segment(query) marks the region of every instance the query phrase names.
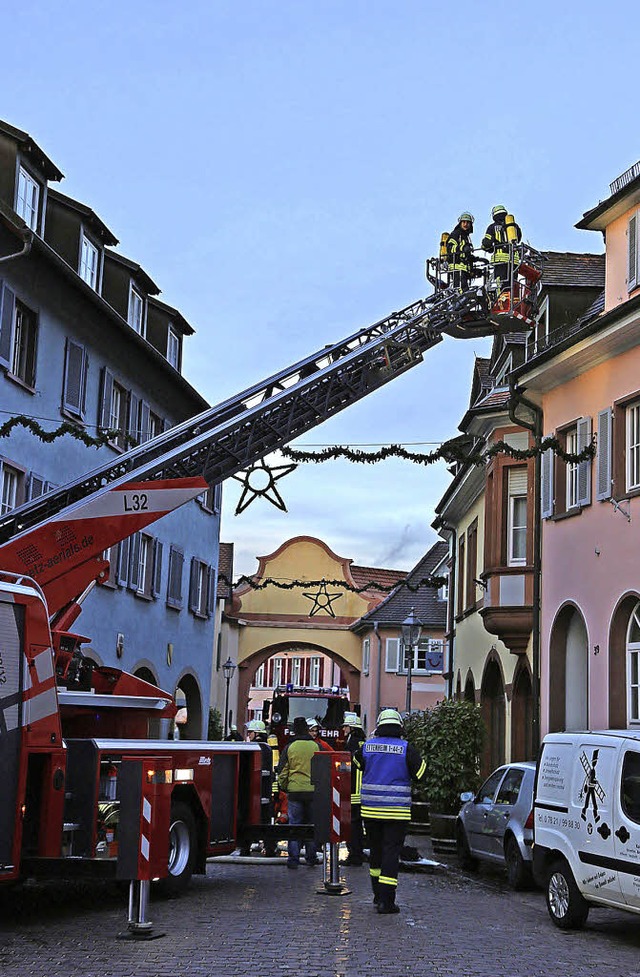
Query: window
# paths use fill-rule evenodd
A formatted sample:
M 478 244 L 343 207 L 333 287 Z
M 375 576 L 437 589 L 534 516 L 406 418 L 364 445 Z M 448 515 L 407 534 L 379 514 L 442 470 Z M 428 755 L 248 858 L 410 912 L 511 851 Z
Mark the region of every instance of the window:
M 477 551 L 477 534 L 478 524 L 476 519 L 469 527 L 467 531 L 467 555 L 466 578 L 466 591 L 465 610 L 472 610 L 476 605 Z
M 65 361 L 62 398 L 62 412 L 84 421 L 86 406 L 86 396 L 88 369 L 89 362 L 86 350 L 82 345 L 67 337 L 65 351 Z
M 546 341 L 549 334 L 549 299 L 547 295 L 542 301 L 536 318 L 536 324 L 534 329 L 529 335 L 527 339 L 527 358 L 531 358 L 546 347 Z
M 16 300 L 15 304 L 13 338 L 10 372 L 30 387 L 34 387 L 35 382 L 36 339 L 37 335 L 37 317 L 35 313 L 23 305 L 20 301 Z
M 152 411 L 149 411 L 148 422 L 148 440 L 152 439 L 164 431 L 164 423 L 162 418 Z
M 125 446 L 128 428 L 129 412 L 129 398 L 128 391 L 118 382 L 107 368 L 103 368 L 102 375 L 102 387 L 99 420 L 99 425 L 103 431 L 112 431 L 116 432 L 111 439 L 110 444 L 123 450 Z
M 465 537 L 463 533 L 458 540 L 458 574 L 457 597 L 456 603 L 457 605 L 457 615 L 461 616 L 463 612 L 464 602 L 464 582 L 465 560 Z
M 628 292 L 633 291 L 640 283 L 640 278 L 638 265 L 639 261 L 639 256 L 638 239 L 640 232 L 640 223 L 638 219 L 640 211 L 631 217 L 628 224 L 627 237 L 628 235 L 628 263 L 627 282 Z
M 150 599 L 157 597 L 160 591 L 161 579 L 163 543 L 144 532 L 139 532 L 130 537 L 127 586 L 139 596 Z
M 516 768 L 510 768 L 507 772 L 500 786 L 496 799 L 496 804 L 502 804 L 512 806 L 517 803 L 521 785 L 524 777 L 524 770 Z
M 127 320 L 130 326 L 140 335 L 144 335 L 144 300 L 141 294 L 131 284 L 129 295 L 128 313 Z
M 398 673 L 400 664 L 400 638 L 387 638 L 385 648 L 385 671 Z
M 302 685 L 301 678 L 301 659 L 298 657 L 292 657 L 292 664 L 291 681 L 294 687 L 298 687 Z
M 80 277 L 92 288 L 96 291 L 98 282 L 99 250 L 83 233 L 82 237 L 79 272 Z
M 628 625 L 626 646 L 627 666 L 627 725 L 635 725 L 640 723 L 640 601 L 634 608 Z
M 38 219 L 40 192 L 40 186 L 21 165 L 19 171 L 15 210 L 19 216 L 23 219 L 30 229 L 36 231 L 38 230 Z
M 567 462 L 566 467 L 565 486 L 566 494 L 565 505 L 567 510 L 575 507 L 578 503 L 578 464 L 575 462 Z M 577 432 L 577 428 L 568 430 L 565 434 L 565 450 L 571 454 L 577 454 L 578 450 L 577 446 L 578 442 Z
M 216 493 L 218 486 L 210 487 L 198 497 L 196 498 L 201 508 L 207 512 L 212 513 L 216 511 L 215 504 L 216 506 Z
M 521 566 L 526 564 L 527 522 L 527 468 L 509 468 L 508 474 L 507 566 Z
M 171 326 L 169 326 L 167 338 L 167 360 L 176 370 L 180 371 L 180 353 L 181 351 L 180 338 Z
M 508 376 L 513 368 L 512 356 L 510 353 L 505 362 L 496 375 L 494 382 L 494 386 L 497 387 L 508 386 Z
M 284 684 L 283 679 L 283 668 L 284 660 L 281 658 L 275 658 L 273 664 L 273 684 L 274 688 L 280 686 Z
M 191 563 L 189 600 L 189 609 L 196 617 L 205 619 L 209 617 L 213 610 L 213 602 L 215 591 L 215 582 L 213 578 L 213 568 L 205 562 L 197 558 L 192 558 Z
M 362 650 L 362 670 L 364 675 L 368 675 L 370 668 L 370 638 L 366 637 L 363 641 Z
M 503 767 L 495 771 L 483 784 L 477 794 L 476 799 L 481 803 L 491 803 L 502 778 L 505 772 L 505 768 Z
M 626 410 L 626 490 L 630 491 L 640 488 L 640 401 L 628 406 Z
M 590 456 L 579 462 L 566 462 L 554 453 L 552 449 L 548 449 L 542 456 L 541 485 L 541 518 L 579 513 L 583 507 L 591 504 L 591 490 L 592 460 Z M 564 450 L 571 454 L 579 454 L 592 443 L 592 423 L 590 417 L 585 417 L 559 430 L 557 436 Z
M 621 780 L 621 801 L 623 810 L 627 817 L 640 824 L 640 753 L 629 749 L 624 756 Z
M 178 610 L 183 607 L 182 583 L 184 559 L 184 554 L 181 548 L 171 545 L 169 553 L 169 560 L 166 603 L 169 607 Z
M 21 496 L 23 476 L 22 472 L 4 463 L 0 463 L 0 480 L 1 484 L 0 501 L 0 516 L 4 514 L 20 505 L 22 501 Z
M 444 642 L 439 639 L 433 639 L 427 636 L 425 636 L 420 639 L 419 645 L 413 650 L 413 658 L 411 664 L 412 672 L 416 672 L 429 673 L 442 671 Z M 407 674 L 409 659 L 409 650 L 405 648 L 404 661 L 402 668 L 398 671 L 403 674 Z
M 310 671 L 310 686 L 314 688 L 320 688 L 320 671 L 321 661 L 319 657 L 315 656 L 311 658 Z
M 116 544 L 102 552 L 102 558 L 109 562 L 109 575 L 107 579 L 98 579 L 98 584 L 109 589 L 117 589 L 117 571 L 119 555 L 119 544 Z

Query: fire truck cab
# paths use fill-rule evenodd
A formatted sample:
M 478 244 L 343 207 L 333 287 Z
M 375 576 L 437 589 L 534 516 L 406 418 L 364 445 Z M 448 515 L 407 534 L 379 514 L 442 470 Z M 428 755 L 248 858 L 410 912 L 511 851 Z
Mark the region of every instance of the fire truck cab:
M 320 725 L 320 736 L 333 746 L 338 748 L 345 711 L 349 711 L 348 689 L 336 686 L 326 688 L 298 687 L 289 684 L 274 688 L 273 699 L 265 701 L 263 709 L 263 720 L 271 723 L 271 732 L 277 736 L 279 750 L 283 749 L 292 733 L 294 719 L 301 717 L 305 719 L 316 719 Z

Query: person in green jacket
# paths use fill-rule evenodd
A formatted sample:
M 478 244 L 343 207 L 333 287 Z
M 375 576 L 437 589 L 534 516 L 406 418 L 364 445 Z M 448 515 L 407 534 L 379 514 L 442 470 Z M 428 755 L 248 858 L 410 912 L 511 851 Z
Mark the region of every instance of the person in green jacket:
M 312 805 L 314 789 L 311 780 L 311 760 L 314 753 L 319 751 L 318 745 L 310 735 L 305 718 L 297 717 L 294 721 L 293 727 L 294 737 L 285 747 L 282 753 L 277 772 L 279 787 L 287 793 L 289 824 L 294 825 L 313 823 L 313 812 Z M 297 869 L 300 861 L 300 842 L 291 838 L 288 843 L 288 853 L 287 868 Z M 305 840 L 305 861 L 310 866 L 316 866 L 316 847 L 313 840 Z

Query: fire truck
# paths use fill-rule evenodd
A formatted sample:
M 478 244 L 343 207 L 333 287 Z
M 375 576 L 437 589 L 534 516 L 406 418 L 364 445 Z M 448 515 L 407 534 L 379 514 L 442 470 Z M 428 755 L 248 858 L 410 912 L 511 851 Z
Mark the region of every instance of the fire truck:
M 340 736 L 345 712 L 349 710 L 348 689 L 336 686 L 326 688 L 298 687 L 289 684 L 274 688 L 272 700 L 266 700 L 263 709 L 263 719 L 270 722 L 271 732 L 277 736 L 279 750 L 283 749 L 292 733 L 294 719 L 301 717 L 305 719 L 316 719 L 320 726 L 320 736 L 335 747 L 340 746 Z
M 161 882 L 170 893 L 184 888 L 193 872 L 204 873 L 207 856 L 232 852 L 242 840 L 266 836 L 271 789 L 271 750 L 264 745 L 167 740 L 162 734 L 176 710 L 170 695 L 141 679 L 112 667 L 95 666 L 81 654 L 86 639 L 74 627 L 88 592 L 109 573 L 105 550 L 301 435 L 414 366 L 446 335 L 471 338 L 532 327 L 535 313 L 535 276 L 541 277 L 536 253 L 523 248 L 514 267 L 510 296 L 494 297 L 483 283 L 460 295 L 440 280 L 433 294 L 311 355 L 220 404 L 97 467 L 85 475 L 0 517 L 0 883 L 27 877 L 89 877 Z M 289 695 L 289 717 L 297 698 Z

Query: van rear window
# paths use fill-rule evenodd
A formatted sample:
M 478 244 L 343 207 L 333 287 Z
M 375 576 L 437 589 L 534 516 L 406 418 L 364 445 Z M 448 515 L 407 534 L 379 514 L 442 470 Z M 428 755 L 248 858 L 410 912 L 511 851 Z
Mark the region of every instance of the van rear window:
M 621 804 L 625 815 L 635 822 L 640 823 L 640 753 L 629 750 L 624 755 L 621 783 Z

